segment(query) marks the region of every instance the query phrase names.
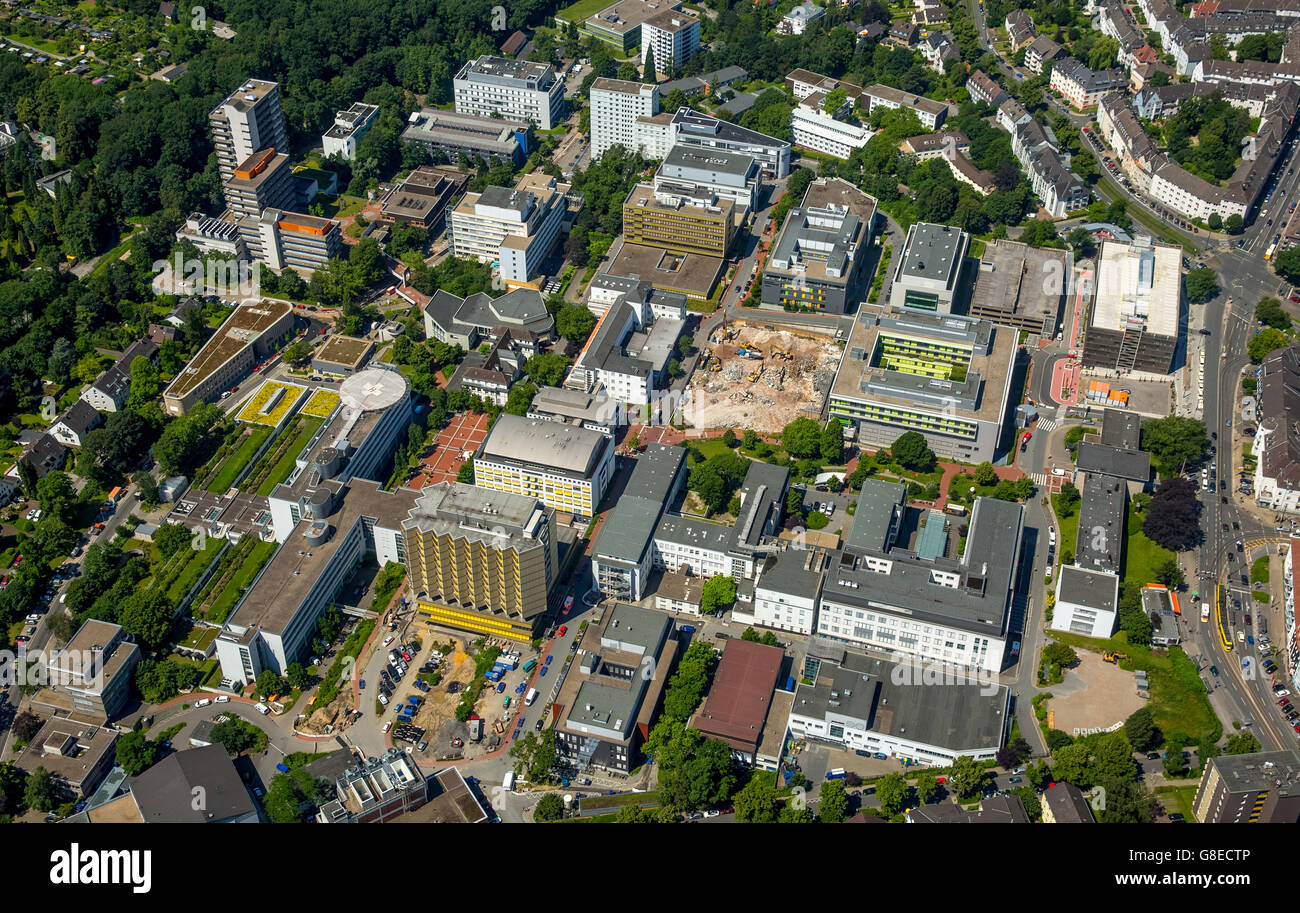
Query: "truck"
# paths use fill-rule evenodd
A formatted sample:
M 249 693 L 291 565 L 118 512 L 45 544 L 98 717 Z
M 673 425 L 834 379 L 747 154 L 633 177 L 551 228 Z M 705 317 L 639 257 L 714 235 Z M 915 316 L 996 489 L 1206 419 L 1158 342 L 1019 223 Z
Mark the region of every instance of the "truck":
M 538 696 L 538 692 L 536 688 L 531 688 L 528 692 L 525 698 L 525 705 L 530 707 L 534 703 Z
M 836 780 L 843 780 L 846 776 L 846 770 L 843 768 L 836 768 L 829 770 L 826 774 L 827 781 Z
M 508 792 L 512 792 L 515 784 L 515 775 L 514 771 L 507 771 L 503 780 L 503 789 Z
M 486 680 L 493 682 L 501 681 L 502 673 L 500 669 L 495 668 L 486 673 Z

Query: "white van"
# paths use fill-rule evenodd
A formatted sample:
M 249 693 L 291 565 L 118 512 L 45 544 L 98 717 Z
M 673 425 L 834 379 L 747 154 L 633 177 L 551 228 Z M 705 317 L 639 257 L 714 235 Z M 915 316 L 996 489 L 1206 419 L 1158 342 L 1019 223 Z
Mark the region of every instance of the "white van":
M 506 773 L 503 782 L 503 789 L 508 792 L 512 792 L 515 784 L 515 774 L 513 770 Z
M 538 692 L 536 688 L 531 688 L 528 692 L 525 698 L 525 705 L 530 706 L 534 703 L 538 696 Z
M 195 703 L 195 707 L 204 707 L 209 705 L 212 703 L 211 699 L 205 698 L 200 700 Z
M 215 703 L 224 703 L 229 702 L 230 699 L 229 696 L 221 695 L 223 696 L 217 696 L 214 700 Z
M 260 713 L 264 715 L 270 715 L 270 708 L 265 704 L 261 702 L 255 703 L 255 709 Z

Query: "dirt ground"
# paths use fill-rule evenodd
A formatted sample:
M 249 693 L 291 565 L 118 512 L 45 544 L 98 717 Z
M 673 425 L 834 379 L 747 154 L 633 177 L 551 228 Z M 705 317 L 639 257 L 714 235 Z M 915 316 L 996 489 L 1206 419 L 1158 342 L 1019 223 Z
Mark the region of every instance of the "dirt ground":
M 728 324 L 728 339 L 720 342 L 720 326 L 706 348 L 713 353 L 707 365 L 702 358 L 689 386 L 688 422 L 697 428 L 742 427 L 761 431 L 779 431 L 788 423 L 803 415 L 818 415 L 836 373 L 842 350 L 828 339 L 810 334 L 795 334 L 785 330 L 769 330 L 747 323 Z M 739 356 L 740 347 L 756 347 L 762 354 L 762 360 Z M 789 353 L 788 359 L 774 353 L 774 349 Z M 722 365 L 719 371 L 710 370 L 715 361 Z
M 1079 651 L 1080 662 L 1077 667 L 1067 670 L 1064 684 L 1047 688 L 1054 696 L 1048 705 L 1053 717 L 1052 726 L 1074 736 L 1077 729 L 1105 729 L 1117 723 L 1121 723 L 1147 702 L 1138 696 L 1133 673 L 1104 662 L 1099 654 Z

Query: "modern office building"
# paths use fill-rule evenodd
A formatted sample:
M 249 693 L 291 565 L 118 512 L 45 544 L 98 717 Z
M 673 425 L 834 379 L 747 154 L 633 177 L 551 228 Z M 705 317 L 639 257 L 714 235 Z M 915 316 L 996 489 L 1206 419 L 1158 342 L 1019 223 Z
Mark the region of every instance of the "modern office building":
M 480 117 L 489 117 L 494 115 L 535 125 L 538 129 L 549 130 L 563 122 L 565 112 L 564 83 L 549 64 L 482 55 L 465 64 L 453 80 L 454 104 L 457 113 Z
M 1114 632 L 1117 620 L 1119 592 L 1119 576 L 1112 572 L 1078 566 L 1062 566 L 1058 572 L 1053 615 L 1050 625 L 1052 629 L 1098 638 L 1108 638 Z
M 163 393 L 163 407 L 170 415 L 182 415 L 197 403 L 211 401 L 249 375 L 256 362 L 265 358 L 291 335 L 294 323 L 293 310 L 290 302 L 276 299 L 262 299 L 238 305 L 213 336 L 209 338 Z
M 685 488 L 687 471 L 685 450 L 680 447 L 649 443 L 637 458 L 632 472 L 612 512 L 607 516 L 591 549 L 592 575 L 598 589 L 609 598 L 638 602 L 645 597 L 654 561 L 654 533 L 664 512 L 679 499 Z
M 467 193 L 450 215 L 450 229 L 454 256 L 499 264 L 501 278 L 510 286 L 515 287 L 528 284 L 542 262 L 553 248 L 568 210 L 566 196 L 570 186 L 538 172 L 525 175 L 514 188 L 488 186 L 480 193 Z
M 1013 592 L 1022 544 L 1023 506 L 988 498 L 977 499 L 971 512 L 965 550 L 956 556 L 950 519 L 940 512 L 905 507 L 905 489 L 900 485 L 878 482 L 864 487 L 851 529 L 840 554 L 833 556 L 822 587 L 816 629 L 821 637 L 899 656 L 997 674 L 1002 668 L 1009 639 Z
M 537 389 L 526 417 L 577 426 L 613 437 L 614 431 L 621 423 L 623 405 L 611 397 L 603 390 L 593 393 L 546 386 Z
M 686 300 L 684 296 L 656 289 L 651 281 L 644 279 L 604 272 L 596 275 L 588 286 L 586 304 L 589 310 L 599 318 L 613 305 L 625 300 L 641 309 L 644 323 L 664 318 L 684 321 L 686 314 Z
M 1067 252 L 1035 247 L 1003 239 L 987 245 L 980 257 L 968 313 L 972 316 L 1039 335 L 1044 339 L 1053 339 L 1057 334 L 1071 270 Z
M 662 196 L 650 184 L 636 184 L 623 203 L 623 234 L 627 242 L 653 246 L 677 253 L 694 253 L 719 257 L 726 257 L 735 234 L 735 204 L 730 200 L 713 197 L 693 198 L 681 195 L 672 197 Z
M 424 488 L 401 527 L 406 549 L 407 577 L 419 619 L 430 626 L 525 641 L 532 640 L 547 610 L 549 594 L 559 574 L 557 551 L 555 511 L 535 498 L 446 482 Z
M 1165 375 L 1171 371 L 1180 333 L 1182 294 L 1180 263 L 1182 253 L 1178 246 L 1152 242 L 1144 237 L 1128 242 L 1105 240 L 1101 244 L 1082 357 L 1083 366 L 1126 372 L 1134 371 Z
M 347 109 L 336 114 L 334 123 L 322 137 L 323 157 L 328 158 L 333 155 L 338 155 L 350 161 L 354 161 L 356 157 L 357 145 L 373 123 L 379 111 L 379 106 L 356 102 Z
M 677 144 L 711 150 L 720 150 L 750 155 L 759 162 L 765 174 L 774 179 L 786 178 L 790 170 L 791 143 L 682 107 L 674 114 L 666 127 L 670 138 L 667 149 Z
M 488 162 L 504 162 L 516 165 L 522 163 L 527 153 L 530 124 L 523 121 L 460 113 L 432 108 L 425 108 L 411 114 L 402 135 L 403 142 L 421 144 L 431 159 L 447 159 L 454 163 L 463 155 L 471 160 L 480 156 Z
M 966 257 L 970 243 L 970 236 L 962 230 L 945 225 L 919 222 L 909 227 L 905 245 L 891 281 L 890 302 L 896 308 L 946 314 L 951 313 L 962 290 L 962 280 Z
M 788 723 L 792 737 L 836 748 L 870 754 L 881 753 L 922 765 L 947 766 L 960 755 L 980 760 L 992 759 L 1007 739 L 1010 726 L 1010 692 L 1004 685 L 977 682 L 957 673 L 931 684 L 920 666 L 874 658 L 846 650 L 841 644 L 814 637 L 810 642 L 801 679 L 813 682 L 797 684 Z
M 1003 424 L 1013 408 L 1011 392 L 1018 343 L 1016 331 L 969 317 L 897 311 L 876 316 L 865 313 L 855 320 L 829 398 L 830 415 L 852 423 L 863 445 L 889 446 L 905 431 L 919 431 L 939 457 L 975 463 L 994 459 Z
M 413 170 L 402 183 L 393 188 L 382 201 L 381 214 L 385 219 L 402 222 L 424 229 L 431 229 L 442 223 L 448 205 L 452 197 L 464 186 L 466 176 L 422 166 Z
M 840 178 L 820 178 L 809 184 L 801 205 L 791 210 L 775 241 L 762 280 L 762 302 L 764 306 L 803 308 L 837 314 L 848 313 L 861 298 L 870 279 L 866 267 L 876 217 L 877 201 Z
M 636 127 L 638 118 L 656 116 L 659 112 L 659 86 L 601 77 L 594 81 L 590 89 L 590 117 L 591 159 L 596 162 L 611 146 L 620 145 L 629 153 L 640 151 Z
M 130 696 L 133 671 L 142 656 L 140 649 L 120 625 L 93 619 L 84 622 L 63 649 L 52 650 L 44 656 L 46 683 L 32 698 L 32 705 L 44 712 L 56 713 L 100 726 L 112 721 L 123 711 Z
M 818 548 L 794 549 L 777 553 L 766 558 L 760 567 L 755 578 L 752 611 L 752 624 L 763 627 L 805 635 L 812 634 L 816 628 L 817 607 L 824 577 L 829 561 L 827 552 Z
M 671 619 L 662 613 L 637 606 L 618 603 L 605 611 L 602 621 L 588 626 L 580 641 L 578 650 L 553 705 L 556 751 L 560 760 L 581 770 L 592 767 L 626 773 L 640 764 L 640 747 L 645 741 L 663 696 L 678 648 Z
M 847 159 L 858 149 L 863 148 L 874 134 L 870 127 L 860 122 L 853 114 L 853 103 L 850 99 L 834 112 L 825 110 L 826 97 L 821 93 L 817 93 L 799 102 L 792 111 L 791 129 L 793 144 L 816 152 Z
M 656 73 L 677 72 L 700 48 L 700 19 L 693 13 L 680 9 L 661 11 L 645 19 L 641 26 L 641 59 L 643 63 L 649 59 L 648 55 L 652 53 Z M 651 74 L 644 74 L 648 79 Z
M 646 303 L 624 297 L 608 308 L 599 318 L 592 334 L 583 347 L 564 382 L 565 388 L 588 393 L 603 388 L 612 399 L 622 403 L 642 406 L 654 399 L 656 392 L 666 388 L 669 380 L 667 370 L 669 361 L 676 357 L 677 343 L 685 328 L 684 319 L 655 316 Z
M 383 823 L 424 806 L 429 798 L 431 778 L 426 778 L 411 756 L 399 748 L 390 746 L 382 755 L 372 757 L 349 768 L 334 781 L 335 798 L 321 806 L 315 818 L 317 823 Z
M 1197 821 L 1203 823 L 1300 823 L 1300 755 L 1294 749 L 1241 755 L 1229 755 L 1208 759 L 1193 804 L 1193 811 Z
M 710 205 L 726 200 L 735 203 L 735 221 L 740 222 L 758 205 L 763 179 L 762 165 L 750 154 L 723 150 L 707 150 L 679 145 L 670 150 L 657 170 L 653 183 L 656 196 L 663 202 L 671 204 L 681 202 Z
M 663 13 L 681 10 L 681 0 L 620 0 L 587 18 L 579 27 L 580 33 L 608 44 L 620 58 L 635 55 L 643 43 L 643 24 L 649 19 Z
M 463 299 L 443 289 L 439 289 L 424 307 L 425 333 L 429 338 L 460 345 L 466 351 L 475 349 L 485 342 L 492 344 L 498 339 L 502 328 L 521 335 L 530 334 L 539 340 L 553 337 L 554 320 L 546 309 L 544 297 L 532 288 L 518 288 L 495 299 L 485 293 L 477 293 Z
M 475 487 L 533 497 L 562 513 L 588 518 L 594 517 L 614 473 L 614 445 L 610 437 L 602 433 L 568 425 L 502 413 L 474 457 Z
M 219 170 L 223 183 L 233 178 L 237 167 L 261 149 L 272 148 L 287 152 L 289 145 L 280 102 L 278 83 L 262 80 L 249 80 L 236 90 L 209 114 L 209 127 L 217 155 Z

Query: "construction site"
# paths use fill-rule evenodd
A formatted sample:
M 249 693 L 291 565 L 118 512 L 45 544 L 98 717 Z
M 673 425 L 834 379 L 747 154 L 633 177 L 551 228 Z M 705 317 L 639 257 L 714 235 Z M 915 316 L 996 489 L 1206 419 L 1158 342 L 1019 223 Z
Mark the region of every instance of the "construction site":
M 762 432 L 776 432 L 800 416 L 818 417 L 835 376 L 842 350 L 831 339 L 808 332 L 793 333 L 742 322 L 726 322 L 713 332 L 688 389 L 687 422 L 697 428 L 742 427 Z

